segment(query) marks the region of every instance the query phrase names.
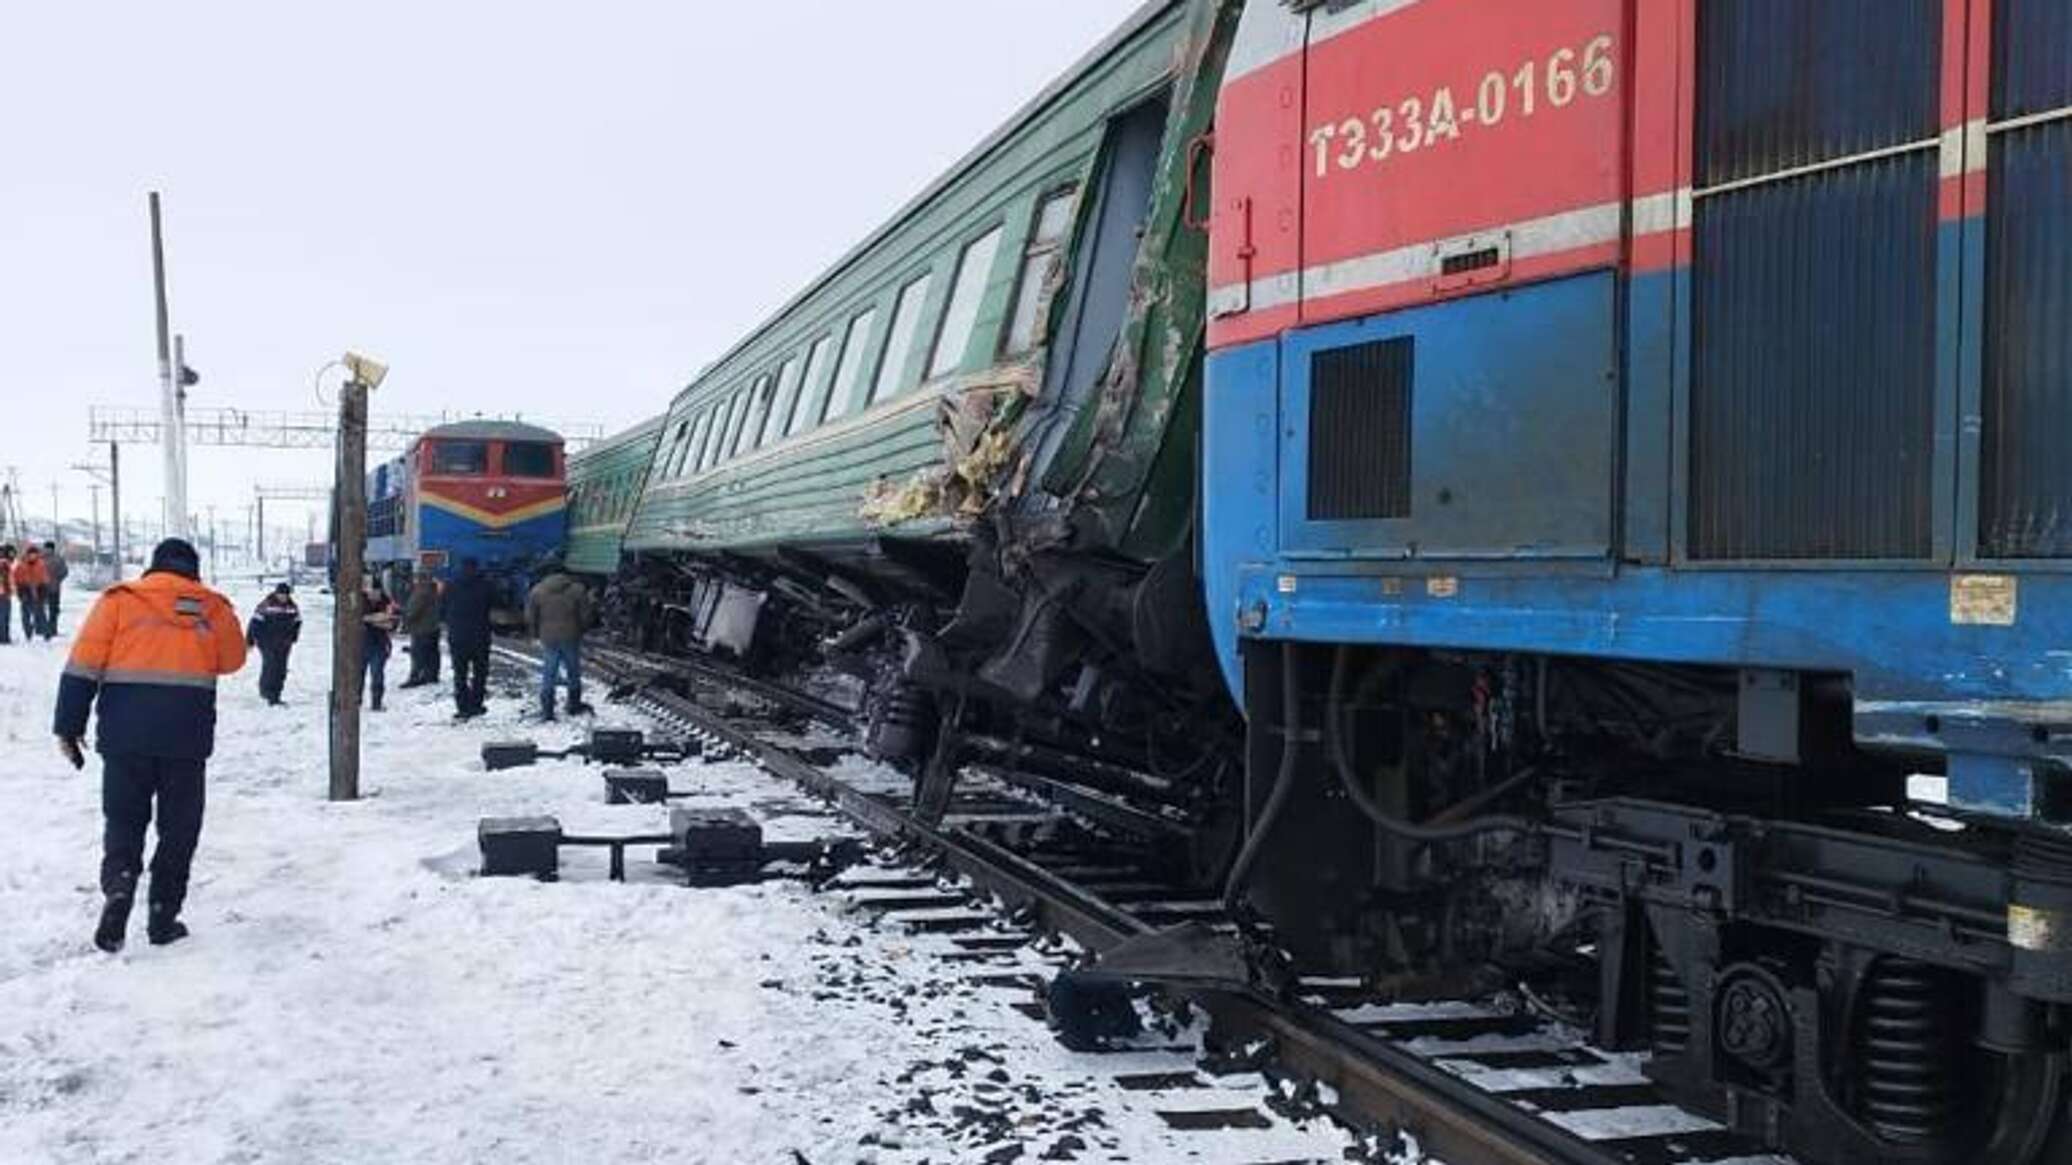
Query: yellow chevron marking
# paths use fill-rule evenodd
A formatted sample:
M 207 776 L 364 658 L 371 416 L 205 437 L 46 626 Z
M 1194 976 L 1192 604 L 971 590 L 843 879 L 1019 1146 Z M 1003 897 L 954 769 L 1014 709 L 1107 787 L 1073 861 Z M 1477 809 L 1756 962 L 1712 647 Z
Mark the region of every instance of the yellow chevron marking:
M 504 528 L 563 510 L 566 504 L 566 497 L 551 497 L 503 514 L 495 514 L 445 497 L 427 496 L 421 499 L 423 504 L 490 528 Z

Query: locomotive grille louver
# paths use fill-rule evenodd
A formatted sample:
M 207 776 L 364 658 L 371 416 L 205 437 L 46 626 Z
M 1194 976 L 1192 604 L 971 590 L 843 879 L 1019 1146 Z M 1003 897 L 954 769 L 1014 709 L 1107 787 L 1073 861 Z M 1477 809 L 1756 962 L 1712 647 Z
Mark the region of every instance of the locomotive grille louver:
M 1410 517 L 1411 487 L 1411 409 L 1415 340 L 1405 337 L 1321 352 L 1312 357 L 1307 514 L 1312 521 L 1395 519 Z

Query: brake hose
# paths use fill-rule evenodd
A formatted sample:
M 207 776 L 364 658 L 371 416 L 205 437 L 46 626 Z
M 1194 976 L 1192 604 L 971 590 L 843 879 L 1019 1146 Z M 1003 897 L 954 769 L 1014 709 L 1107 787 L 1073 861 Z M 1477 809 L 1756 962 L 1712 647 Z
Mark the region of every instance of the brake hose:
M 1325 717 L 1325 741 L 1333 769 L 1349 798 L 1378 830 L 1404 840 L 1426 844 L 1456 841 L 1492 832 L 1536 832 L 1543 824 L 1524 816 L 1503 814 L 1474 817 L 1452 823 L 1421 825 L 1391 815 L 1378 806 L 1360 783 L 1345 749 L 1339 706 L 1346 676 L 1349 649 L 1340 645 L 1335 654 Z M 1529 769 L 1499 786 L 1506 791 L 1531 775 Z
M 1293 791 L 1300 758 L 1300 684 L 1296 667 L 1297 645 L 1290 640 L 1282 645 L 1282 747 L 1278 773 L 1272 790 L 1256 824 L 1248 836 L 1227 877 L 1223 896 L 1226 909 L 1235 912 L 1247 881 L 1263 847 L 1263 843 L 1281 814 Z

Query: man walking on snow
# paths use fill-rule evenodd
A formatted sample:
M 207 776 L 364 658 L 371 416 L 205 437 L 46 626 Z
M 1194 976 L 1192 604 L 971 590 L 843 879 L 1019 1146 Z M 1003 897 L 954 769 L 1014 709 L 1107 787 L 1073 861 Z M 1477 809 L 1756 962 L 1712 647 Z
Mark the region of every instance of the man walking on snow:
M 258 686 L 263 699 L 270 705 L 281 705 L 290 655 L 299 637 L 302 622 L 298 607 L 293 598 L 291 585 L 284 582 L 256 606 L 246 631 L 246 643 L 260 651 L 262 663 Z
M 528 597 L 526 613 L 528 629 L 544 648 L 540 692 L 541 720 L 554 721 L 554 697 L 558 673 L 566 675 L 569 692 L 566 712 L 574 716 L 591 710 L 582 700 L 581 639 L 596 621 L 596 602 L 586 585 L 560 568 L 559 563 L 549 563 L 549 574 L 533 587 Z
M 104 855 L 100 875 L 105 904 L 93 942 L 110 954 L 122 948 L 141 873 L 146 830 L 157 813 L 158 844 L 152 859 L 147 936 L 155 946 L 178 941 L 189 933 L 179 919 L 202 822 L 206 763 L 214 749 L 217 677 L 238 672 L 247 657 L 243 629 L 231 603 L 199 582 L 199 556 L 192 545 L 178 538 L 160 542 L 142 579 L 103 591 L 78 633 L 59 688 L 53 726 L 62 752 L 75 768 L 84 768 L 83 741 L 90 713 L 98 707 L 97 749 L 103 758 Z

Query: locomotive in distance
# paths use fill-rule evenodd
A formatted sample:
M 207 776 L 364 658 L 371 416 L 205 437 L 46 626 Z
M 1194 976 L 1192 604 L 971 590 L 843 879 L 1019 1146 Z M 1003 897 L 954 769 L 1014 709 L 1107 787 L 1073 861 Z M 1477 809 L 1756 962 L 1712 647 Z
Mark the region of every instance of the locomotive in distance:
M 2072 795 L 2072 485 L 2060 447 L 2072 426 L 2072 286 L 2072 13 L 2020 0 L 1849 0 L 1785 8 L 1739 0 L 1155 1 L 680 392 L 651 420 L 572 459 L 568 556 L 608 588 L 617 630 L 650 650 L 715 657 L 854 706 L 872 750 L 912 771 L 924 805 L 1001 740 L 1182 827 L 1168 859 L 1227 892 L 1298 967 L 1352 973 L 1409 999 L 1549 972 L 1606 1046 L 1650 1050 L 1648 1071 L 1677 1102 L 1812 1162 L 2072 1161 Z
M 565 442 L 557 432 L 515 420 L 466 420 L 428 429 L 400 456 L 375 468 L 368 476 L 368 533 L 366 562 L 393 594 L 404 594 L 411 576 L 422 571 L 444 579 L 465 560 L 475 559 L 493 585 L 499 622 L 514 627 L 523 608 L 525 592 L 543 559 L 561 549 L 567 538 Z

